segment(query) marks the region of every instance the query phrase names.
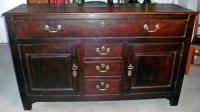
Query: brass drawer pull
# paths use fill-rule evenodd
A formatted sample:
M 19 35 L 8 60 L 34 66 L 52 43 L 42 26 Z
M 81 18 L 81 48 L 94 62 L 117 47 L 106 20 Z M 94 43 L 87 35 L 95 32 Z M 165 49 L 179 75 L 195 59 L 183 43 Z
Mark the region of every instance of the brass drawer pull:
M 134 67 L 133 66 L 132 64 L 129 64 L 128 69 L 128 75 L 127 73 L 128 77 L 131 77 L 133 73 L 132 72 L 134 71 L 132 71 Z
M 109 88 L 109 84 L 105 84 L 105 82 L 99 82 L 101 83 L 96 85 L 96 89 L 100 90 L 101 91 L 105 91 Z
M 102 73 L 104 73 L 108 71 L 109 69 L 110 71 L 110 65 L 100 64 L 102 65 L 98 65 L 96 66 L 96 70 L 97 70 Z
M 99 47 L 101 48 L 96 48 L 96 52 L 100 54 L 98 55 L 106 55 L 111 52 L 111 50 L 108 46 L 107 48 L 104 46 Z
M 160 29 L 160 25 L 158 24 L 156 25 L 154 30 L 149 30 L 149 26 L 146 24 L 145 23 L 144 28 L 147 32 L 151 33 L 155 32 Z
M 56 30 L 51 30 L 49 26 L 50 25 L 45 25 L 44 30 L 45 30 L 51 33 L 56 33 L 62 29 L 62 25 L 60 25 L 58 24 L 56 28 Z
M 75 64 L 73 64 L 72 68 L 73 72 L 72 70 L 72 75 L 75 79 L 78 75 L 77 70 L 78 70 L 78 66 Z

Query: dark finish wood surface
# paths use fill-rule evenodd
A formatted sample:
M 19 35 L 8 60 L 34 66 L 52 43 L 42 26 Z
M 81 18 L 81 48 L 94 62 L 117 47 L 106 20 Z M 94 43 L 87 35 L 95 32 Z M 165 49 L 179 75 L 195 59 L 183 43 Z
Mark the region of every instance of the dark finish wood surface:
M 83 45 L 84 52 L 83 50 L 84 55 L 84 59 L 96 57 L 107 57 L 105 58 L 112 57 L 121 57 L 122 55 L 122 44 L 120 43 L 89 43 L 89 44 L 87 43 Z
M 120 60 L 111 60 L 106 59 L 102 60 L 88 61 L 84 61 L 84 67 L 85 75 L 121 75 L 122 73 L 122 61 Z
M 43 3 L 50 4 L 50 3 L 57 4 L 63 4 L 63 2 L 64 1 L 65 5 L 66 4 L 70 4 L 74 3 L 78 4 L 89 3 L 106 3 L 106 2 L 98 1 L 92 1 L 78 0 L 74 0 L 70 1 L 64 0 L 62 1 L 62 0 L 27 0 L 27 3 L 30 4 L 45 4 Z M 138 0 L 129 0 L 121 1 L 123 0 L 118 0 L 117 3 L 124 3 L 122 4 L 127 3 L 139 3 Z M 143 3 L 151 3 L 151 0 L 143 0 Z M 113 0 L 107 0 L 107 1 L 107 3 L 112 4 L 113 4 Z
M 128 83 L 130 86 L 130 92 L 150 92 L 148 91 L 154 92 L 162 90 L 165 90 L 167 87 L 169 91 L 170 89 L 173 85 L 173 79 L 177 72 L 179 67 L 180 57 L 181 52 L 182 54 L 183 47 L 183 43 L 173 43 L 169 44 L 165 43 L 143 43 L 141 44 L 130 44 L 131 58 L 130 56 L 131 60 L 129 63 L 133 64 L 134 68 L 133 71 L 133 75 L 127 80 L 131 81 Z
M 27 83 L 27 94 L 31 95 L 54 94 L 59 94 L 61 93 L 74 95 L 77 90 L 78 86 L 77 81 L 78 83 L 78 78 L 76 78 L 72 77 L 72 72 L 71 67 L 72 69 L 72 64 L 75 63 L 76 65 L 76 61 L 74 58 L 76 57 L 75 50 L 74 46 L 70 45 L 19 45 L 18 50 L 19 48 L 20 55 L 22 59 L 22 62 L 25 74 L 28 74 L 25 77 L 27 81 L 30 80 Z
M 43 4 L 39 5 L 21 5 L 18 7 L 9 11 L 3 15 L 39 15 L 43 14 L 44 15 L 49 14 L 47 15 L 55 14 L 59 14 L 63 13 L 68 14 L 78 14 L 82 13 L 87 14 L 94 13 L 94 14 L 105 13 L 116 14 L 114 13 L 122 14 L 120 13 L 127 14 L 190 14 L 194 13 L 192 14 L 196 13 L 192 11 L 184 8 L 177 5 L 171 4 L 129 4 L 123 5 L 125 4 L 119 5 L 110 5 L 106 4 L 101 5 L 97 4 L 88 4 L 74 5 L 76 4 L 70 5 L 51 5 Z
M 159 98 L 165 98 L 169 99 L 171 105 L 177 105 L 179 100 L 189 47 L 193 31 L 195 18 L 197 13 L 173 4 L 138 4 L 112 5 L 83 4 L 79 5 L 22 5 L 4 14 L 6 17 L 6 21 L 9 34 L 9 40 L 18 84 L 23 105 L 25 110 L 31 110 L 33 102 L 48 101 L 85 101 L 108 100 L 125 100 L 136 99 Z
M 37 21 L 30 20 L 26 21 L 18 22 L 15 24 L 17 25 L 16 29 L 17 37 L 22 38 L 37 38 L 44 37 L 48 38 L 63 37 L 112 37 L 122 37 L 141 36 L 153 36 L 157 37 L 178 36 L 184 36 L 186 25 L 187 20 L 186 19 L 182 20 L 166 19 L 144 19 L 140 20 L 136 19 L 130 19 L 118 20 L 120 19 L 114 20 L 116 19 L 106 20 L 103 19 L 99 20 L 67 20 Z M 57 30 L 57 25 L 61 25 L 63 27 L 59 31 L 55 33 L 51 33 L 44 29 L 47 24 L 52 32 Z M 148 30 L 153 31 L 156 29 L 156 25 L 159 25 L 159 29 L 154 33 L 150 33 L 146 30 L 144 30 L 144 25 L 146 24 L 148 28 Z M 136 26 L 134 27 L 129 27 L 131 26 Z M 121 23 L 119 24 L 116 23 Z M 25 29 L 30 29 L 28 30 Z
M 49 0 L 27 0 L 27 4 L 48 4 L 49 2 Z
M 87 95 L 95 95 L 102 94 L 106 95 L 105 94 L 109 95 L 114 94 L 119 94 L 120 92 L 120 79 L 108 78 L 101 78 L 97 79 L 93 78 L 89 78 L 85 79 L 85 81 L 84 85 L 85 85 L 84 89 L 84 93 Z M 100 87 L 98 88 L 97 89 L 97 84 Z M 104 85 L 101 85 L 101 83 L 104 83 Z

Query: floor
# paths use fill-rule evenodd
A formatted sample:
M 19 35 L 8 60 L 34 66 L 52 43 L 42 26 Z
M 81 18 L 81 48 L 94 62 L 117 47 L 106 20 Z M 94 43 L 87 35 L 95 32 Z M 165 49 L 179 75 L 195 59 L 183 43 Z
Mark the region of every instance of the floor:
M 179 104 L 178 106 L 169 106 L 169 101 L 165 99 L 140 100 L 120 101 L 110 101 L 88 102 L 59 102 L 45 103 L 47 102 L 41 103 L 34 103 L 33 106 L 32 110 L 29 112 L 200 112 L 200 68 L 194 67 L 192 68 L 191 68 L 189 76 L 185 76 L 183 84 L 183 87 L 180 99 Z M 24 112 L 21 102 L 16 81 L 14 72 L 9 48 L 7 44 L 0 44 L 0 112 Z

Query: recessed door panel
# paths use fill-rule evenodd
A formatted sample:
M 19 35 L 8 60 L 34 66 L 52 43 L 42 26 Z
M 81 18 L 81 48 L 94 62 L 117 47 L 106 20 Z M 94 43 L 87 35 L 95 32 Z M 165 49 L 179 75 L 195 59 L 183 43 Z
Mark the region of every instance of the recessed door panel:
M 28 79 L 26 83 L 27 83 L 28 86 L 26 90 L 32 94 L 55 94 L 53 93 L 60 94 L 75 94 L 75 93 L 77 89 L 77 78 L 74 78 L 72 74 L 72 64 L 76 64 L 76 62 L 75 53 L 72 45 L 56 45 L 55 48 L 52 44 L 52 46 L 48 45 L 20 45 L 19 48 L 21 54 L 24 71 L 24 73 L 27 79 Z
M 181 55 L 183 44 L 181 43 L 167 44 L 169 43 L 144 43 L 142 44 L 132 44 L 128 47 L 131 52 L 130 61 L 129 61 L 127 66 L 132 66 L 132 68 L 129 67 L 127 71 L 128 76 L 127 74 L 129 92 L 157 92 L 170 91 L 171 88 L 173 84 L 175 74 L 177 74 L 179 66 L 179 63 Z
M 132 85 L 137 86 L 154 86 L 169 85 L 171 81 L 171 77 L 174 66 L 173 63 L 175 59 L 174 55 L 176 54 L 174 53 L 145 53 L 147 54 L 143 53 L 145 54 L 135 54 L 135 78 L 135 82 L 132 82 Z M 136 75 L 137 74 L 139 75 Z

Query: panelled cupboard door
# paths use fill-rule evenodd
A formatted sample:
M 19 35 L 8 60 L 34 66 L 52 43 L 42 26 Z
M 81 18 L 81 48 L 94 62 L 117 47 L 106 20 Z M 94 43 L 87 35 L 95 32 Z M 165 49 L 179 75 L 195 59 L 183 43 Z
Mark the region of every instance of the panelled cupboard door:
M 74 75 L 78 75 L 78 69 L 76 57 L 76 47 L 73 45 L 67 44 L 63 44 L 65 45 L 18 45 L 18 48 L 22 59 L 22 63 L 24 71 L 24 75 L 26 79 L 26 87 L 28 95 L 53 95 L 62 94 L 67 95 L 67 94 L 71 95 L 76 94 L 78 86 L 78 79 L 77 77 L 73 77 L 73 73 L 77 73 Z
M 131 56 L 129 56 L 129 61 L 127 67 L 127 82 L 128 90 L 130 93 L 151 92 L 167 92 L 171 90 L 174 83 L 175 77 L 178 72 L 178 70 L 180 63 L 181 55 L 183 47 L 183 43 L 135 43 L 137 44 L 132 43 L 134 44 L 129 44 L 129 49 Z

